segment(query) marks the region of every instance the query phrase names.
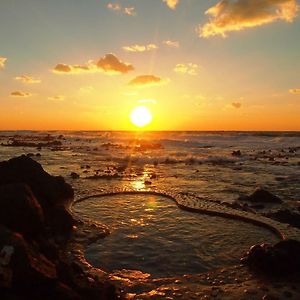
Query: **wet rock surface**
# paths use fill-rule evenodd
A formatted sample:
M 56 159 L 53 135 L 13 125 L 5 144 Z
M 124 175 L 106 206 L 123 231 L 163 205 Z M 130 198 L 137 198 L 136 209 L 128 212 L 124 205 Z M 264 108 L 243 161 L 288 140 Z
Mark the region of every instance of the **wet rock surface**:
M 252 203 L 258 203 L 256 202 L 263 203 L 270 203 L 281 204 L 282 202 L 282 200 L 278 197 L 275 195 L 274 195 L 268 191 L 261 188 L 257 188 L 252 194 L 248 196 L 241 196 L 240 195 L 239 200 L 246 201 L 248 201 Z
M 71 186 L 66 183 L 63 178 L 49 175 L 38 163 L 27 156 L 21 156 L 4 162 L 0 162 L 0 293 L 1 299 L 118 299 L 119 297 L 114 286 L 103 272 L 91 274 L 91 269 L 76 254 L 75 244 L 71 242 L 83 233 L 81 228 L 93 226 L 91 224 L 86 225 L 75 220 L 68 210 L 68 204 L 73 198 L 74 192 Z
M 300 251 L 300 242 L 296 240 L 283 240 L 272 246 L 268 244 L 260 244 L 252 246 L 246 255 L 240 260 L 254 270 L 260 272 L 270 275 L 275 276 L 287 276 L 293 274 L 300 274 L 300 259 L 299 255 Z

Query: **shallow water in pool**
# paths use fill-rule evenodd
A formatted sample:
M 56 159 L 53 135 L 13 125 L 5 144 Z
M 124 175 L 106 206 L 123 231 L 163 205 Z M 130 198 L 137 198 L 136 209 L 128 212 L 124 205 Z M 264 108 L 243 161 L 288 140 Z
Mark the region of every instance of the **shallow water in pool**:
M 175 202 L 165 197 L 141 194 L 130 195 L 121 194 L 117 195 L 93 198 L 78 203 L 73 207 L 74 211 L 83 217 L 95 220 L 105 224 L 111 229 L 111 235 L 92 244 L 85 250 L 86 259 L 93 265 L 108 271 L 124 269 L 140 270 L 150 274 L 155 277 L 161 277 L 186 274 L 192 274 L 204 272 L 214 268 L 226 266 L 238 263 L 241 256 L 251 245 L 260 242 L 274 243 L 278 240 L 276 236 L 268 230 L 248 223 L 217 217 L 183 211 L 177 207 Z

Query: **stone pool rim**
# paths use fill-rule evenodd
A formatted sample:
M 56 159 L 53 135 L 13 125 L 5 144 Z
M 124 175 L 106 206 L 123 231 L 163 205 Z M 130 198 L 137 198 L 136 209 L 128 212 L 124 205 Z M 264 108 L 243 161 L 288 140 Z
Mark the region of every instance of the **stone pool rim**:
M 280 240 L 291 239 L 295 239 L 300 241 L 300 230 L 287 225 L 259 215 L 252 213 L 238 210 L 225 206 L 214 201 L 205 200 L 191 195 L 174 192 L 174 193 L 163 190 L 154 189 L 146 190 L 124 189 L 115 189 L 111 191 L 104 191 L 100 193 L 90 195 L 79 198 L 73 201 L 70 207 L 71 211 L 73 212 L 72 208 L 78 203 L 94 198 L 100 198 L 118 195 L 137 195 L 148 195 L 161 196 L 173 200 L 179 209 L 196 213 L 200 213 L 213 216 L 217 216 L 225 218 L 244 222 L 267 229 L 277 236 Z

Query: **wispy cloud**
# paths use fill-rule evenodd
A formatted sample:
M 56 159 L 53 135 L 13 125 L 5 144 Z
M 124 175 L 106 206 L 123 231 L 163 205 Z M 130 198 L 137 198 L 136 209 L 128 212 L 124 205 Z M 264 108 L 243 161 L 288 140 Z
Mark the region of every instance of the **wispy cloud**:
M 193 75 L 197 75 L 198 73 L 199 66 L 196 64 L 190 63 L 186 63 L 188 64 L 177 64 L 174 69 L 175 72 L 184 74 Z
M 178 48 L 180 47 L 180 43 L 178 41 L 168 40 L 164 40 L 162 43 L 167 46 L 169 47 Z
M 300 88 L 292 88 L 294 89 L 290 89 L 289 92 L 291 94 L 300 94 Z
M 134 68 L 131 64 L 123 62 L 117 57 L 113 54 L 108 54 L 101 58 L 97 61 L 90 60 L 87 64 L 83 65 L 69 65 L 60 63 L 55 66 L 53 70 L 54 73 L 63 74 L 71 74 L 92 73 L 101 72 L 109 74 L 124 74 L 130 71 L 134 70 Z
M 36 84 L 41 82 L 41 79 L 32 77 L 30 77 L 32 76 L 23 75 L 15 77 L 15 80 L 22 81 L 20 82 L 31 84 Z
M 122 7 L 122 5 L 118 3 L 108 3 L 107 6 L 108 9 L 113 11 L 116 12 L 130 16 L 135 16 L 136 14 L 136 12 L 135 7 Z
M 156 86 L 164 85 L 164 84 L 168 83 L 169 80 L 168 79 L 164 79 L 153 75 L 140 75 L 131 80 L 128 84 L 129 86 L 136 87 Z
M 238 109 L 242 107 L 242 103 L 240 102 L 235 102 L 231 103 L 231 106 L 234 108 Z
M 54 101 L 62 101 L 66 98 L 62 95 L 55 95 L 57 96 L 52 96 L 48 97 L 49 100 Z
M 124 46 L 121 48 L 125 51 L 130 52 L 143 52 L 150 51 L 158 49 L 158 46 L 154 44 L 150 43 L 152 44 L 143 45 L 139 45 L 137 44 L 129 46 Z
M 169 8 L 173 9 L 174 11 L 179 3 L 179 0 L 163 0 L 163 2 L 165 2 Z
M 24 97 L 26 98 L 32 96 L 32 94 L 28 92 L 18 91 L 14 91 L 13 93 L 12 91 L 10 95 L 13 97 Z
M 207 10 L 206 15 L 210 16 L 209 21 L 202 26 L 198 26 L 197 31 L 200 37 L 208 38 L 209 37 L 219 35 L 226 38 L 228 32 L 244 30 L 245 29 L 259 26 L 281 20 L 288 22 L 292 22 L 296 16 L 299 8 L 296 0 L 222 0 Z
M 5 62 L 6 64 L 7 58 L 5 57 L 1 57 L 0 55 L 0 69 L 3 69 L 5 66 Z

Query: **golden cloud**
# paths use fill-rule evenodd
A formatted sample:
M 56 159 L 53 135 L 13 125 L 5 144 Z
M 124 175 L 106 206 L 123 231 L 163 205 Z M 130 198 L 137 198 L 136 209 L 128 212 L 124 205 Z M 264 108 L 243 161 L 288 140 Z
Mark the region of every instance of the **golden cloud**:
M 300 88 L 293 88 L 295 89 L 290 89 L 289 92 L 291 94 L 300 94 Z
M 7 58 L 3 57 L 0 56 L 0 69 L 3 69 L 5 66 L 5 64 L 7 60 Z
M 140 75 L 131 80 L 128 84 L 130 86 L 137 87 L 156 86 L 163 85 L 167 83 L 168 83 L 168 81 L 167 79 L 163 79 L 159 77 L 152 75 Z
M 189 63 L 187 64 L 177 64 L 174 69 L 175 72 L 180 73 L 191 75 L 197 75 L 198 73 L 199 66 L 197 64 Z
M 123 13 L 130 16 L 135 16 L 136 14 L 135 8 L 133 7 L 126 7 L 123 9 Z
M 125 63 L 120 60 L 113 54 L 108 54 L 101 58 L 96 62 L 91 60 L 85 65 L 77 65 L 57 64 L 53 70 L 54 73 L 63 74 L 70 74 L 91 73 L 102 72 L 110 74 L 124 74 L 130 71 L 134 70 L 134 68 L 131 64 Z
M 24 98 L 32 96 L 32 94 L 28 92 L 17 91 L 11 92 L 10 96 L 11 95 L 13 97 L 26 97 Z
M 214 6 L 210 8 L 206 11 L 206 15 L 210 16 L 209 21 L 202 26 L 200 24 L 196 30 L 200 37 L 207 38 L 213 36 L 220 35 L 226 38 L 227 32 L 244 30 L 245 29 L 259 26 L 281 20 L 288 22 L 292 22 L 297 15 L 298 7 L 296 0 L 234 0 L 222 0 Z
M 129 16 L 135 16 L 136 14 L 135 7 L 124 7 L 124 8 L 118 3 L 108 3 L 107 6 L 107 8 L 113 11 L 117 12 L 122 13 Z
M 231 106 L 237 109 L 241 108 L 242 104 L 243 103 L 238 102 L 234 102 L 230 104 L 233 105 Z
M 179 0 L 163 0 L 163 2 L 165 2 L 169 8 L 173 9 L 174 10 L 175 10 L 177 5 L 179 4 Z
M 154 44 L 141 45 L 135 44 L 136 45 L 126 46 L 122 47 L 123 50 L 129 52 L 144 52 L 158 49 L 158 46 Z
M 125 63 L 119 60 L 115 55 L 111 54 L 107 54 L 97 62 L 97 68 L 107 73 L 120 73 L 124 74 L 129 72 L 130 71 L 134 70 L 134 67 L 130 64 Z
M 178 41 L 166 40 L 162 42 L 163 44 L 169 47 L 178 48 L 179 48 L 180 45 Z
M 49 100 L 54 101 L 62 101 L 66 98 L 64 96 L 60 95 L 55 95 L 57 96 L 52 96 L 48 97 Z
M 24 83 L 33 84 L 40 83 L 41 81 L 41 79 L 35 78 L 30 76 L 22 75 L 20 76 L 15 77 L 15 80 L 18 80 Z

